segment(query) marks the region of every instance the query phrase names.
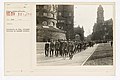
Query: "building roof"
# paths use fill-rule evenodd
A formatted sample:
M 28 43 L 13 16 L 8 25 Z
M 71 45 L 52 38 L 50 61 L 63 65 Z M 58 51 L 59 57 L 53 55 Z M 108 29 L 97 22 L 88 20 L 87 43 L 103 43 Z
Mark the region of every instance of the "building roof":
M 112 25 L 113 25 L 113 21 L 112 18 L 103 22 L 105 23 L 103 24 Z
M 102 5 L 99 5 L 98 10 L 103 10 L 103 9 Z

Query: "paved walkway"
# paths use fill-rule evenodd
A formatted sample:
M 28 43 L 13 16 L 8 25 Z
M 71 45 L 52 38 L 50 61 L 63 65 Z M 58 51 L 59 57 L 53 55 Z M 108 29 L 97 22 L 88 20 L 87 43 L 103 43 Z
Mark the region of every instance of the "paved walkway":
M 37 53 L 37 58 L 38 62 L 37 60 L 38 65 L 43 66 L 79 66 L 80 64 L 80 66 L 84 64 L 87 60 L 93 53 L 96 49 L 98 45 L 94 45 L 94 47 L 88 47 L 87 49 L 75 54 L 76 55 L 74 55 L 72 60 L 69 60 L 69 58 L 64 59 L 63 57 L 54 57 L 56 56 L 52 57 L 45 57 L 43 53 L 43 51 L 42 49 L 39 49 L 38 45 L 39 47 L 40 45 L 41 44 L 37 44 L 37 48 L 38 52 L 37 50 L 38 54 Z M 40 51 L 38 50 L 42 50 L 42 51 Z

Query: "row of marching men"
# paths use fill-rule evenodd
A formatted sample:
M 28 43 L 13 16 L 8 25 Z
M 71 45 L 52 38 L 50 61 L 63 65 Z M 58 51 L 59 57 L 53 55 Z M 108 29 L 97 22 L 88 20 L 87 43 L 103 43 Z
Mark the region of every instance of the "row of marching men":
M 60 40 L 54 41 L 52 39 L 50 43 L 48 42 L 45 43 L 45 55 L 46 57 L 50 56 L 51 57 L 56 56 L 56 57 L 60 56 L 65 57 L 63 58 L 69 57 L 69 59 L 72 59 L 73 55 L 76 53 L 86 49 L 89 45 L 91 48 L 94 44 L 94 43 L 90 41 L 89 43 L 87 42 L 82 41 L 84 42 L 75 41 L 72 41 L 68 40 L 70 41 L 62 40 Z

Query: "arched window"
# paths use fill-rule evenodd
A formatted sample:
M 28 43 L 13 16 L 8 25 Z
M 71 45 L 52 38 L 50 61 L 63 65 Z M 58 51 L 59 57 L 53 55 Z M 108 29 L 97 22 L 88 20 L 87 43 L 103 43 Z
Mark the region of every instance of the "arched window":
M 47 26 L 48 24 L 48 22 L 47 21 L 43 21 L 42 24 L 43 26 Z
M 54 14 L 50 13 L 48 13 L 48 15 L 50 18 L 54 18 Z
M 49 26 L 54 26 L 55 24 L 52 20 L 50 23 L 49 21 Z

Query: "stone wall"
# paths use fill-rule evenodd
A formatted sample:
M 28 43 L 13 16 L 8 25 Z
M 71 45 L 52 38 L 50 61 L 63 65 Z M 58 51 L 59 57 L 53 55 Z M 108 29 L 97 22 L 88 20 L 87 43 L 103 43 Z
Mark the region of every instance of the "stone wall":
M 37 42 L 41 42 L 50 41 L 51 39 L 55 40 L 62 39 L 66 39 L 66 36 L 64 32 L 57 31 L 53 31 L 48 29 L 38 29 L 36 35 L 36 40 Z

